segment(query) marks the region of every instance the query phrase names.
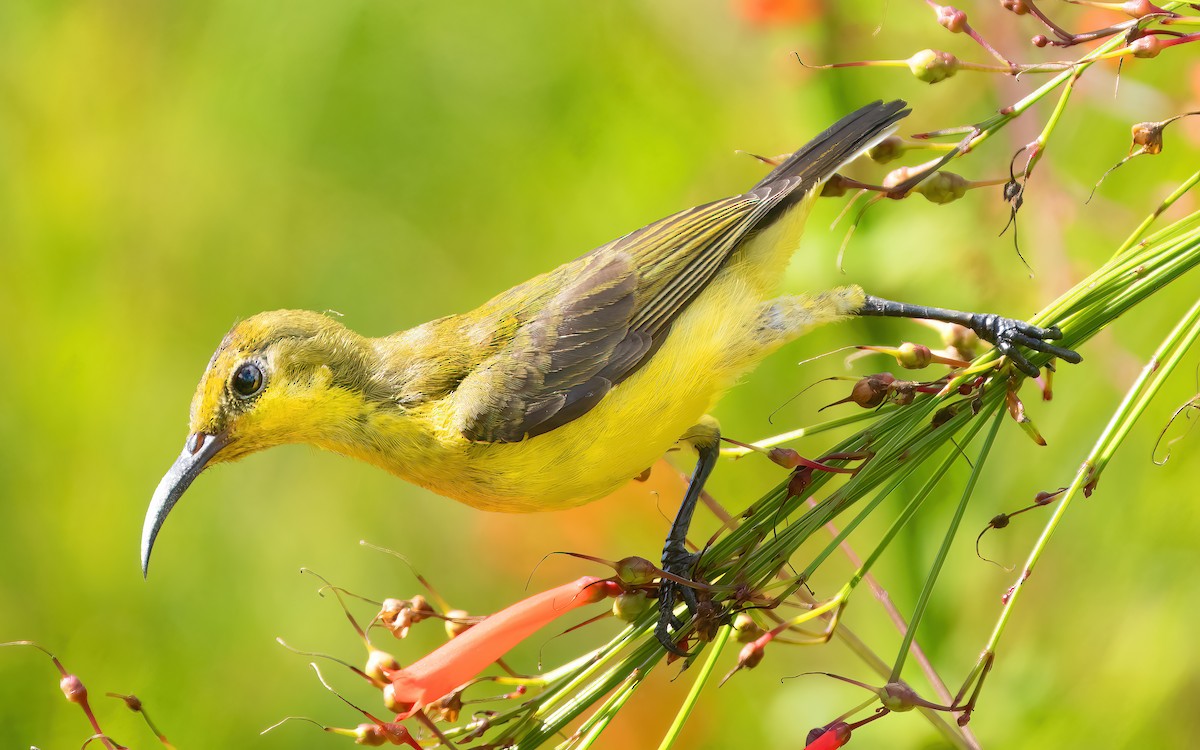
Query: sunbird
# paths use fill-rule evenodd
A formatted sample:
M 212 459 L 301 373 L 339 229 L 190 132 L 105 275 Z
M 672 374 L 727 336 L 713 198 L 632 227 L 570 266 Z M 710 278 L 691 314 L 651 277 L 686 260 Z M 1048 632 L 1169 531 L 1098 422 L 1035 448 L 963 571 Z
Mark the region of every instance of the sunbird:
M 1078 354 L 1047 342 L 1060 332 L 989 314 L 976 314 L 893 302 L 872 296 L 854 284 L 816 294 L 778 295 L 776 290 L 821 187 L 836 171 L 890 134 L 909 112 L 904 101 L 870 103 L 840 120 L 782 162 L 749 191 L 682 211 L 643 227 L 498 295 L 478 308 L 379 338 L 362 337 L 326 314 L 296 310 L 267 311 L 237 323 L 218 344 L 191 402 L 189 435 L 181 453 L 155 490 L 144 524 L 140 551 L 144 576 L 157 533 L 181 495 L 205 468 L 281 444 L 306 443 L 370 463 L 437 493 L 486 511 L 527 512 L 569 508 L 601 498 L 644 471 L 673 446 L 690 446 L 699 458 L 663 550 L 663 569 L 685 577 L 696 560 L 685 548 L 686 533 L 700 492 L 718 457 L 719 425 L 708 413 L 724 392 L 772 351 L 816 326 L 856 315 L 928 318 L 962 324 L 993 344 L 1027 375 L 1039 374 L 1017 345 L 1078 363 Z M 660 591 L 659 641 L 678 654 L 670 634 L 683 626 L 674 613 L 677 596 L 695 610 L 692 590 L 664 581 Z

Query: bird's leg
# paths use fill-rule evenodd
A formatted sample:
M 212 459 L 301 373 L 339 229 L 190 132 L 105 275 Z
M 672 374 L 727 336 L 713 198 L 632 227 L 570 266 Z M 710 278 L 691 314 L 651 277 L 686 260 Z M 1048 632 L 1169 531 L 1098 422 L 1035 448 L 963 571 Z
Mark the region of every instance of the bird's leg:
M 1036 377 L 1041 373 L 1018 349 L 1018 345 L 1049 354 L 1071 363 L 1079 363 L 1083 358 L 1074 351 L 1048 343 L 1047 340 L 1059 339 L 1063 336 L 1057 327 L 1043 328 L 1021 321 L 992 314 L 970 313 L 932 307 L 895 302 L 865 295 L 861 306 L 854 313 L 859 315 L 931 319 L 960 325 L 973 331 L 983 339 L 991 343 L 1019 369 L 1031 377 Z
M 698 452 L 698 460 L 684 497 L 675 517 L 665 542 L 662 557 L 662 567 L 664 571 L 688 580 L 700 555 L 687 552 L 686 546 L 687 533 L 703 487 L 719 456 L 720 430 L 715 418 L 705 416 L 682 440 L 691 444 Z M 687 652 L 679 648 L 672 640 L 670 630 L 681 628 L 683 624 L 674 614 L 676 594 L 681 596 L 690 613 L 696 613 L 697 599 L 693 589 L 669 580 L 661 580 L 659 590 L 660 616 L 655 632 L 657 638 L 667 650 L 681 656 L 686 656 Z

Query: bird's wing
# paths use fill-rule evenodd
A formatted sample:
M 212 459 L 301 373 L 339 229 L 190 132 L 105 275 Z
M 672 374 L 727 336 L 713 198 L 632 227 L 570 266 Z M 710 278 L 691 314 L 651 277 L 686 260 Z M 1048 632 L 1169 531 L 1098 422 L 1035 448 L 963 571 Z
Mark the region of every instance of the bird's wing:
M 480 442 L 514 442 L 553 430 L 592 410 L 609 391 L 645 363 L 667 335 L 674 320 L 709 283 L 750 234 L 764 228 L 827 179 L 836 169 L 880 138 L 904 115 L 902 102 L 868 105 L 837 123 L 793 155 L 748 193 L 689 209 L 642 228 L 497 298 L 487 306 L 509 321 L 515 313 L 518 326 L 459 384 L 454 396 L 459 429 L 467 439 Z
M 713 278 L 732 251 L 789 190 L 775 185 L 682 212 L 600 248 L 532 283 L 560 290 L 540 299 L 536 311 L 519 326 L 510 340 L 464 379 L 456 391 L 462 433 L 470 440 L 484 442 L 513 442 L 547 432 L 588 412 L 617 384 L 637 370 L 664 339 L 673 321 Z

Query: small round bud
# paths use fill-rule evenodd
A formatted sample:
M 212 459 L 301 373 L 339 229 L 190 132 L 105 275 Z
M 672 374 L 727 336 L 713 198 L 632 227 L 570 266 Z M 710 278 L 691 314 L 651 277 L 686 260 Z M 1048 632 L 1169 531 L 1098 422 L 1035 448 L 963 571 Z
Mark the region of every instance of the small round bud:
M 849 185 L 847 179 L 841 175 L 836 173 L 828 178 L 821 188 L 820 197 L 842 197 L 849 191 Z
M 617 578 L 627 585 L 634 586 L 646 584 L 651 582 L 658 577 L 659 573 L 656 567 L 648 560 L 642 557 L 630 556 L 617 561 L 615 568 Z
M 642 615 L 650 606 L 650 601 L 645 591 L 633 591 L 620 594 L 614 598 L 612 609 L 614 616 L 625 622 L 632 622 Z
M 1038 48 L 1043 48 L 1050 44 L 1050 40 L 1047 36 L 1040 34 L 1031 37 L 1031 44 Z
M 1148 0 L 1129 0 L 1122 4 L 1122 12 L 1133 18 L 1140 18 L 1153 13 L 1162 13 L 1163 10 Z
M 922 369 L 926 367 L 931 363 L 933 355 L 931 350 L 926 346 L 910 342 L 903 342 L 898 349 L 897 362 L 906 369 Z
M 371 649 L 364 670 L 365 674 L 373 680 L 384 683 L 390 679 L 388 673 L 400 670 L 401 666 L 392 654 L 376 649 Z
M 355 744 L 366 746 L 383 746 L 387 741 L 383 731 L 379 725 L 371 723 L 363 723 L 354 728 L 354 738 Z
M 930 49 L 925 49 L 915 54 L 906 61 L 911 72 L 917 79 L 930 84 L 936 83 L 951 77 L 956 74 L 961 62 L 951 53 Z
M 850 400 L 864 408 L 874 408 L 883 404 L 889 393 L 890 387 L 896 378 L 887 372 L 870 375 L 862 378 L 856 382 L 852 389 Z
M 988 525 L 992 528 L 997 529 L 1002 529 L 1007 527 L 1010 523 L 1010 515 L 1002 513 L 995 516 L 990 520 Z
M 60 681 L 60 688 L 68 701 L 74 703 L 82 703 L 86 701 L 87 697 L 87 690 L 79 678 L 71 673 L 62 677 Z
M 938 23 L 953 33 L 960 33 L 964 31 L 967 25 L 967 13 L 951 6 L 938 6 L 936 11 Z
M 1002 0 L 1001 4 L 1004 9 L 1016 15 L 1025 15 L 1029 13 L 1029 9 L 1024 0 Z
M 383 703 L 388 710 L 395 713 L 404 713 L 408 711 L 412 708 L 413 703 L 398 701 L 395 694 L 395 685 L 392 683 L 387 683 L 381 692 Z
M 1128 48 L 1133 57 L 1141 59 L 1147 59 L 1157 57 L 1164 47 L 1162 42 L 1157 36 L 1149 35 L 1140 38 L 1129 44 Z
M 766 649 L 754 642 L 746 644 L 739 653 L 738 660 L 738 666 L 747 669 L 753 669 L 761 663 Z
M 746 643 L 753 641 L 761 636 L 766 632 L 754 620 L 749 614 L 742 612 L 735 617 L 733 624 L 735 637 L 739 642 Z
M 921 194 L 929 201 L 939 205 L 950 203 L 964 197 L 970 185 L 966 179 L 955 173 L 944 171 L 938 171 L 928 177 L 915 187 L 915 191 Z
M 446 619 L 444 625 L 448 637 L 452 639 L 469 629 L 474 624 L 464 621 L 471 616 L 464 610 L 456 610 L 445 612 Z
M 891 682 L 884 686 L 880 692 L 880 699 L 883 706 L 894 712 L 905 712 L 913 709 L 922 701 L 912 688 L 901 682 Z
M 901 137 L 894 135 L 890 135 L 868 150 L 867 154 L 870 159 L 880 164 L 886 164 L 902 156 L 906 152 L 907 147 L 904 141 Z

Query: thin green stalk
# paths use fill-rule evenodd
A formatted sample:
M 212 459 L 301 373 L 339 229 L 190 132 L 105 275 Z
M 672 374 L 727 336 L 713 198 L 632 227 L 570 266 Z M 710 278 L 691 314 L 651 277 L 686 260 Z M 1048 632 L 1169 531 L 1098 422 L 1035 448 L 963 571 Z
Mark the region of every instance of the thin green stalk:
M 674 745 L 687 719 L 694 707 L 704 686 L 712 675 L 716 662 L 724 647 L 733 629 L 727 625 L 719 628 L 716 636 L 712 642 L 708 656 L 681 707 L 659 746 L 658 750 L 668 750 Z
M 1085 486 L 1095 481 L 1125 437 L 1187 351 L 1200 335 L 1200 301 L 1197 302 L 1165 339 L 1129 390 L 1066 491 L 1061 498 L 1026 560 L 1021 573 L 1010 592 L 985 648 L 985 655 L 993 653 L 1028 578 L 1072 501 Z
M 983 468 L 1005 414 L 1004 410 L 1000 409 L 996 413 L 974 466 L 955 511 L 942 544 L 934 560 L 906 631 L 889 681 L 893 682 L 899 679 L 912 642 L 929 600 L 934 586 L 947 557 L 970 498 Z

